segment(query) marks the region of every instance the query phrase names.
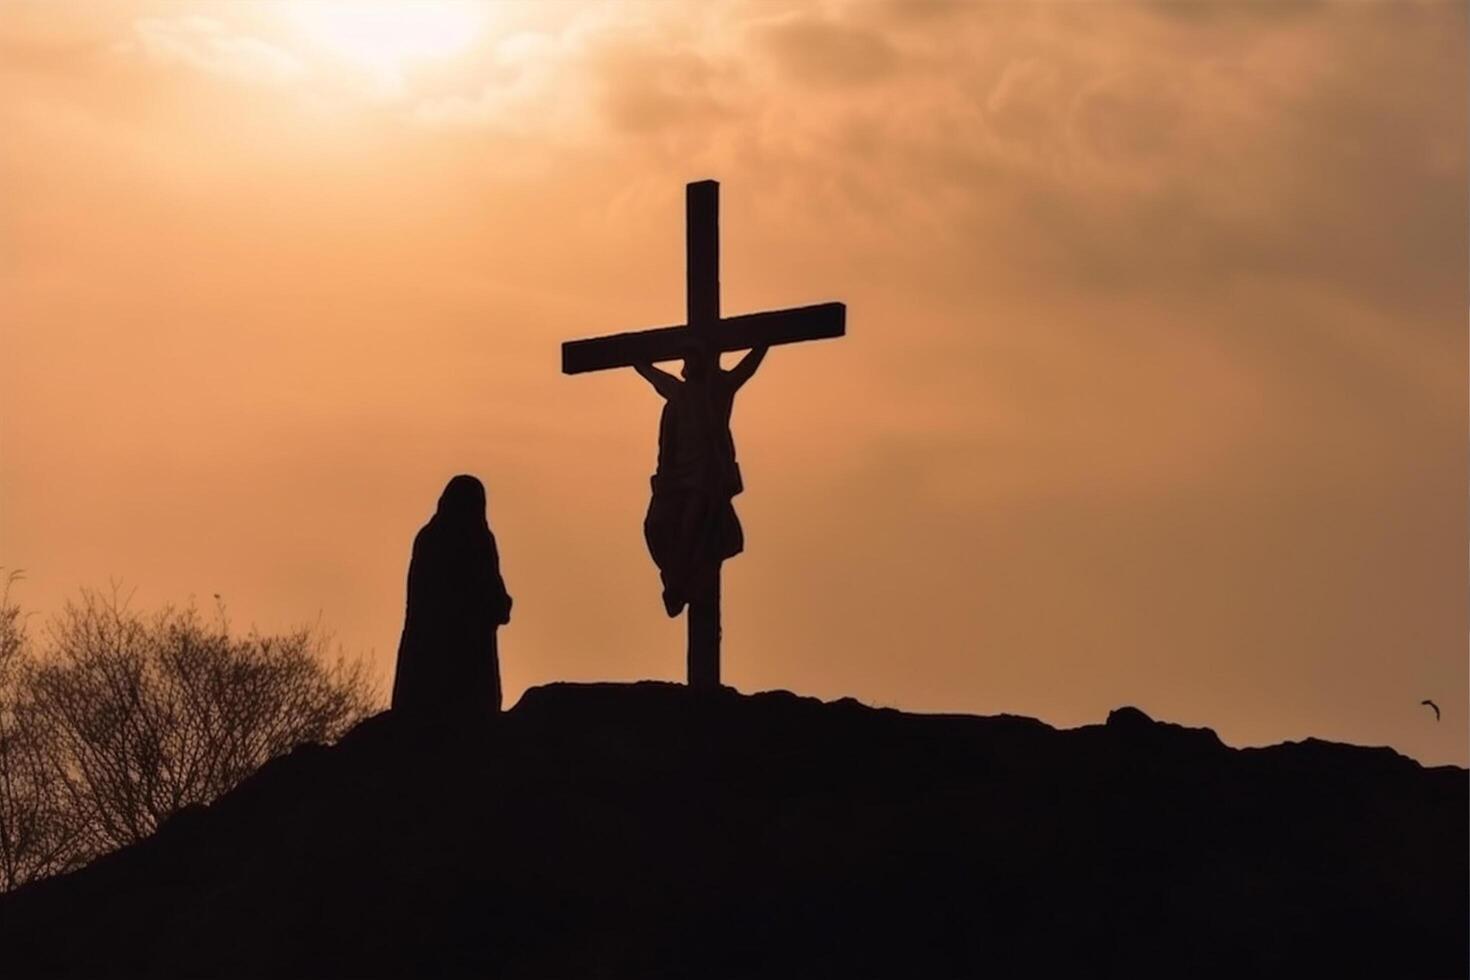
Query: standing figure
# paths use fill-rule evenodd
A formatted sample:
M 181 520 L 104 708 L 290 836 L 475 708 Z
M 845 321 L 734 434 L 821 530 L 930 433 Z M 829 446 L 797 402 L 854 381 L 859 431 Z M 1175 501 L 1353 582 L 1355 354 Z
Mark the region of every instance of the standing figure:
M 470 475 L 457 475 L 449 481 L 439 500 L 436 513 L 415 537 L 408 576 L 406 617 L 398 654 L 392 699 L 393 711 L 420 717 L 459 716 L 499 713 L 501 705 L 496 629 L 509 622 L 511 603 L 500 572 L 497 546 L 486 519 L 486 493 L 481 481 Z
M 744 490 L 729 426 L 735 394 L 758 368 L 768 349 L 754 348 L 730 371 L 721 370 L 716 352 L 693 343 L 684 350 L 682 380 L 643 362 L 633 366 L 666 401 L 660 418 L 657 469 L 651 480 L 652 495 L 644 526 L 647 547 L 661 574 L 664 607 L 671 618 L 678 615 L 688 603 L 717 597 L 719 564 L 743 551 L 743 533 L 731 500 Z

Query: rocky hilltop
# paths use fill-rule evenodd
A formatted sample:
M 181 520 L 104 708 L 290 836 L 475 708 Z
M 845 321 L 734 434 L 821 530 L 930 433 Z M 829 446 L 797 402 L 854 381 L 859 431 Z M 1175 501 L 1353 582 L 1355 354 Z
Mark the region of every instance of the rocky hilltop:
M 494 726 L 421 728 L 381 714 L 330 747 L 306 746 L 272 762 L 212 806 L 181 811 L 155 838 L 0 900 L 0 956 L 5 976 L 501 976 L 506 977 L 1465 976 L 1470 898 L 1466 770 L 1424 767 L 1392 751 L 1314 741 L 1232 750 L 1210 731 L 1159 723 L 1127 707 L 1100 725 L 1060 731 L 1030 718 L 916 715 L 778 693 L 698 695 L 673 684 L 555 685 L 532 690 Z

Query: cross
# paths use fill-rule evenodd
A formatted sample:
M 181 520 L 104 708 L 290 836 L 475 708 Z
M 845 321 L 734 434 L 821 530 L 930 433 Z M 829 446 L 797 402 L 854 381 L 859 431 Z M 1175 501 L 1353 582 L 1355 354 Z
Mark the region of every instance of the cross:
M 728 317 L 721 317 L 719 273 L 718 181 L 707 180 L 686 184 L 686 265 L 687 317 L 686 324 L 566 342 L 562 346 L 562 370 L 566 375 L 682 358 L 694 336 L 716 353 L 842 336 L 845 332 L 845 304 L 829 303 Z M 689 685 L 694 688 L 717 688 L 720 683 L 720 621 L 719 572 L 704 594 L 690 598 L 687 615 L 687 660 Z

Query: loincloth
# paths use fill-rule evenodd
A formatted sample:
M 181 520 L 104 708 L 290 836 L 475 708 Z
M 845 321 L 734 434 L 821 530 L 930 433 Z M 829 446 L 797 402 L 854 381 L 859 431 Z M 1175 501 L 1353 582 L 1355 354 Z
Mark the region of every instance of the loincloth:
M 651 556 L 659 569 L 663 586 L 665 609 L 671 617 L 677 615 L 695 592 L 697 586 L 717 572 L 721 562 L 743 551 L 743 532 L 730 496 L 710 494 L 691 489 L 664 489 L 653 492 L 644 525 L 645 539 Z

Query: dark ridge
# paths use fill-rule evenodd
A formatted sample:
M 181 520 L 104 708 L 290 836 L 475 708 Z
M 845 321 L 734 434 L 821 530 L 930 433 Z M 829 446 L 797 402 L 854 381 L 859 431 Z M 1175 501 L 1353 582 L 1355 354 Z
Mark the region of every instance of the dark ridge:
M 1311 740 L 1261 749 L 1232 750 L 1208 730 L 1158 723 L 1133 707 L 1114 710 L 1105 724 L 1061 731 L 1029 718 L 915 715 L 776 692 L 748 696 L 643 682 L 534 688 L 498 724 L 464 728 L 414 726 L 385 713 L 363 723 L 334 747 L 306 746 L 271 762 L 213 806 L 182 811 L 153 838 L 69 875 L 0 898 L 0 955 L 4 976 L 157 977 L 485 976 L 489 977 L 1466 976 L 1470 898 L 1466 770 L 1424 767 L 1394 752 Z

